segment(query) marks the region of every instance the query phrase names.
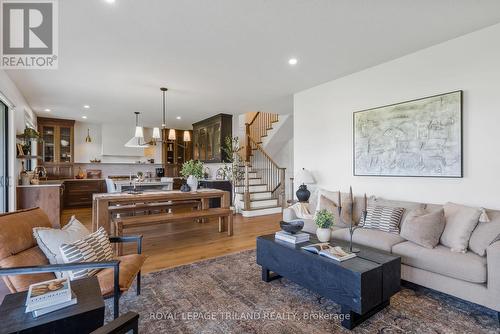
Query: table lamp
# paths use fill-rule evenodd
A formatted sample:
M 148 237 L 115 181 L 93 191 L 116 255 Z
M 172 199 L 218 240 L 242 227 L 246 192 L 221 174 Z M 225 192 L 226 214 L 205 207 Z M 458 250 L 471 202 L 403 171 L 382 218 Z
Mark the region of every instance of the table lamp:
M 297 199 L 301 202 L 306 202 L 309 200 L 310 196 L 310 192 L 307 188 L 307 184 L 312 184 L 316 183 L 312 175 L 309 171 L 304 168 L 302 168 L 298 173 L 296 177 L 297 180 L 301 183 L 302 183 L 296 193 Z

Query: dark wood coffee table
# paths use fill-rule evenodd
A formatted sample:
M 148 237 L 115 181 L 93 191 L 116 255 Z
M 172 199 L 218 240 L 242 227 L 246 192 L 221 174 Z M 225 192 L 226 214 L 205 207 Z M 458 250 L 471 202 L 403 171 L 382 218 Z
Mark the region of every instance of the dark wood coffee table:
M 81 333 L 89 333 L 97 329 L 103 325 L 105 308 L 98 281 L 96 277 L 92 277 L 71 282 L 71 287 L 77 297 L 77 304 L 34 318 L 31 313 L 25 313 L 25 304 L 27 292 L 16 293 L 5 296 L 4 300 L 0 307 L 0 333 L 35 333 L 39 334 L 48 333 L 55 333 L 59 334 L 68 333 L 72 334 Z
M 377 312 L 389 305 L 391 296 L 400 291 L 401 258 L 389 253 L 357 245 L 360 251 L 355 258 L 340 262 L 302 250 L 301 247 L 310 244 L 320 242 L 311 234 L 311 241 L 295 245 L 274 239 L 274 234 L 257 237 L 257 262 L 262 268 L 262 279 L 267 282 L 277 278 L 284 277 L 329 299 L 341 305 L 342 313 L 346 316 L 342 323 L 345 328 L 352 329 Z M 347 246 L 347 244 L 335 242 L 335 245 Z

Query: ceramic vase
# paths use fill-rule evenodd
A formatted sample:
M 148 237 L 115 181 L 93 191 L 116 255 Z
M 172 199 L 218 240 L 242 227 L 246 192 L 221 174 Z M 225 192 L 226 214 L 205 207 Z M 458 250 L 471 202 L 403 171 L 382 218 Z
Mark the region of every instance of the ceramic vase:
M 327 242 L 330 240 L 331 236 L 331 229 L 329 228 L 317 228 L 316 233 L 317 237 L 320 242 Z
M 198 180 L 195 176 L 191 175 L 190 175 L 187 180 L 187 183 L 189 187 L 190 187 L 192 192 L 197 191 L 198 185 Z

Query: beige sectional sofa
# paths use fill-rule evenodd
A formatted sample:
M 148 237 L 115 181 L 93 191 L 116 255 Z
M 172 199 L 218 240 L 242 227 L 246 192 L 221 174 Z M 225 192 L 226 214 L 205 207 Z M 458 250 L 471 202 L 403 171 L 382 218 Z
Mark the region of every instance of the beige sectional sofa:
M 401 256 L 402 266 L 401 275 L 404 280 L 448 294 L 486 307 L 500 313 L 500 240 L 496 237 L 500 235 L 500 211 L 492 210 L 485 210 L 491 221 L 478 224 L 472 233 L 467 253 L 453 252 L 449 248 L 440 244 L 431 249 L 406 240 L 398 234 L 384 232 L 377 229 L 359 228 L 354 232 L 353 241 L 357 244 L 393 253 Z M 443 207 L 439 205 L 376 199 L 380 205 L 406 208 L 405 214 L 415 209 L 421 208 L 433 211 Z M 293 209 L 285 209 L 283 215 L 285 221 L 304 220 L 304 231 L 315 234 L 316 228 L 313 220 L 307 219 L 298 219 Z M 332 240 L 350 241 L 349 229 L 344 226 L 333 226 L 332 231 Z M 355 205 L 353 216 L 360 217 L 360 205 Z M 316 211 L 316 204 L 310 204 L 310 212 Z M 355 197 L 355 203 L 363 202 L 362 198 Z M 405 216 L 403 216 L 401 224 L 404 224 Z

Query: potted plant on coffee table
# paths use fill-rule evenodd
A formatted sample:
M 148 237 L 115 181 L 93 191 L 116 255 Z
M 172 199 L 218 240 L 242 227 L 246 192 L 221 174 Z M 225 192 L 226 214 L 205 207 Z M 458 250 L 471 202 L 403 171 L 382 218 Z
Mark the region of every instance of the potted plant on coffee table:
M 317 226 L 316 234 L 319 241 L 322 242 L 328 242 L 331 237 L 331 228 L 335 223 L 335 218 L 333 214 L 327 210 L 323 209 L 318 212 L 315 217 L 315 222 Z
M 187 183 L 191 189 L 191 191 L 196 191 L 198 187 L 198 180 L 203 178 L 204 172 L 203 167 L 203 163 L 198 160 L 189 160 L 183 164 L 182 168 L 180 172 L 182 176 L 187 177 Z

